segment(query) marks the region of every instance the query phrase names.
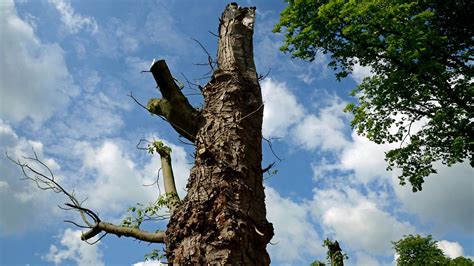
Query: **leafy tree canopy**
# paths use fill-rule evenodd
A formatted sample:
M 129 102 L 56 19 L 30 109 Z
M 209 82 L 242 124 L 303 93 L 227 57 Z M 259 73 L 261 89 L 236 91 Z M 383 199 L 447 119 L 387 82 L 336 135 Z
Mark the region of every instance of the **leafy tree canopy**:
M 474 23 L 471 17 L 473 6 L 470 1 L 454 0 L 424 0 L 420 1 L 400 0 L 286 0 L 288 5 L 281 15 L 280 22 L 273 31 L 285 33 L 286 40 L 281 49 L 305 60 L 314 60 L 320 53 L 330 55 L 330 66 L 335 70 L 338 79 L 347 76 L 357 64 L 371 67 L 374 76 L 366 78 L 351 94 L 358 98 L 358 103 L 348 105 L 346 110 L 354 114 L 352 125 L 357 131 L 377 143 L 401 143 L 400 147 L 389 151 L 386 155 L 389 170 L 395 167 L 401 168 L 400 182 L 403 186 L 408 180 L 412 185 L 414 192 L 421 190 L 425 177 L 436 172 L 432 164 L 439 160 L 449 166 L 468 159 L 474 167 L 474 131 L 473 116 L 474 110 L 473 63 Z
M 401 266 L 408 265 L 455 265 L 459 266 L 464 265 L 474 265 L 474 262 L 470 259 L 463 257 L 458 257 L 452 260 L 444 255 L 442 250 L 437 247 L 437 241 L 433 240 L 431 236 L 423 237 L 419 235 L 409 235 L 396 242 L 393 242 L 395 250 L 398 255 L 397 261 L 397 265 Z

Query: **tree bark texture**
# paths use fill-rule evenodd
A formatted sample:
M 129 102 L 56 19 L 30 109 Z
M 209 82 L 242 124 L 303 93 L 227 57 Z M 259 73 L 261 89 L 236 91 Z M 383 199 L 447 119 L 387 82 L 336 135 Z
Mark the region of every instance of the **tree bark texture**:
M 195 161 L 187 186 L 187 195 L 175 210 L 169 222 L 165 239 L 168 262 L 175 265 L 202 265 L 206 264 L 217 265 L 269 265 L 270 260 L 266 247 L 273 235 L 273 225 L 266 220 L 265 199 L 261 167 L 262 155 L 261 149 L 262 135 L 263 105 L 261 91 L 253 59 L 253 50 L 252 39 L 255 16 L 255 8 L 243 8 L 232 2 L 227 6 L 220 19 L 218 51 L 218 68 L 207 85 L 203 89 L 205 106 L 196 121 L 196 135 L 194 141 L 196 148 Z

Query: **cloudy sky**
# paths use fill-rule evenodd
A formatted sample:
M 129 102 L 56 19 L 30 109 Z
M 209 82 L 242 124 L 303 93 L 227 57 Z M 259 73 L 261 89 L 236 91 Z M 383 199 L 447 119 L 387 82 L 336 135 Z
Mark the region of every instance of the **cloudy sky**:
M 168 1 L 160 0 L 138 1 L 0 0 L 0 154 L 0 265 L 43 265 L 66 264 L 89 265 L 132 265 L 143 261 L 145 252 L 161 247 L 113 236 L 106 237 L 98 244 L 91 246 L 80 241 L 80 230 L 67 224 L 62 220 L 79 218 L 56 207 L 67 201 L 64 196 L 38 190 L 33 184 L 22 180 L 20 170 L 2 155 L 7 151 L 13 158 L 32 154 L 32 148 L 54 172 L 58 180 L 81 199 L 87 199 L 86 206 L 97 211 L 103 219 L 118 223 L 124 216 L 125 210 L 136 203 L 147 203 L 155 200 L 159 192 L 156 186 L 143 186 L 154 182 L 160 159 L 134 147 L 140 139 L 162 139 L 172 147 L 175 174 L 181 195 L 192 163 L 192 148 L 180 143 L 175 132 L 163 121 L 150 115 L 127 96 L 131 92 L 141 103 L 158 96 L 152 76 L 139 71 L 147 70 L 153 58 L 166 60 L 176 78 L 205 84 L 203 77 L 209 69 L 195 64 L 206 62 L 208 57 L 192 38 L 199 40 L 211 54 L 215 55 L 217 40 L 210 32 L 217 32 L 218 18 L 225 5 L 223 1 Z M 305 265 L 326 255 L 321 241 L 328 237 L 339 241 L 349 256 L 348 265 L 393 265 L 394 253 L 391 242 L 411 233 L 432 234 L 449 257 L 474 256 L 474 171 L 467 163 L 448 168 L 437 164 L 438 174 L 429 177 L 422 192 L 413 194 L 410 188 L 398 186 L 397 173 L 385 171 L 384 152 L 397 145 L 377 145 L 356 134 L 349 125 L 351 117 L 342 111 L 346 103 L 354 100 L 347 95 L 371 70 L 358 66 L 353 75 L 340 82 L 336 81 L 323 56 L 312 62 L 303 62 L 280 52 L 282 36 L 270 32 L 284 6 L 283 1 L 247 1 L 239 4 L 257 6 L 254 45 L 258 73 L 270 73 L 261 83 L 265 103 L 264 135 L 272 140 L 273 149 L 281 161 L 273 155 L 265 142 L 263 166 L 275 161 L 278 173 L 265 179 L 268 219 L 275 225 L 275 235 L 269 248 L 273 265 Z M 203 98 L 191 89 L 184 89 L 193 105 L 199 107 Z M 164 229 L 166 224 L 152 225 Z

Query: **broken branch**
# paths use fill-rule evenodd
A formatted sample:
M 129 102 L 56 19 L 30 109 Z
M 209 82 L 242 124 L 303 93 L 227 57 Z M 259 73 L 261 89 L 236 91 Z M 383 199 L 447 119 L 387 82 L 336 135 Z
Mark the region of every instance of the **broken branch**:
M 165 118 L 178 133 L 193 143 L 197 132 L 197 123 L 198 113 L 190 104 L 187 98 L 183 94 L 180 89 L 176 84 L 165 61 L 166 60 L 158 60 L 152 64 L 150 71 L 153 75 L 163 97 L 162 99 L 153 98 L 148 101 L 147 108 L 149 112 Z

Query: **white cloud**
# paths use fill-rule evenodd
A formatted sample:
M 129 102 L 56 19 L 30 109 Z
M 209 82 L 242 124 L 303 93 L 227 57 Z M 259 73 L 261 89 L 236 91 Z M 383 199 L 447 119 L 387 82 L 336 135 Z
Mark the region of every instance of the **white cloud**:
M 79 84 L 84 91 L 88 93 L 90 93 L 94 92 L 102 80 L 102 78 L 97 71 L 93 70 L 79 70 L 77 74 L 78 76 L 78 80 Z
M 121 111 L 130 107 L 130 103 L 125 103 L 125 94 L 120 99 L 118 95 L 110 96 L 111 93 L 106 94 L 102 92 L 90 93 L 85 92 L 81 98 L 76 100 L 75 105 L 81 108 L 70 108 L 69 112 L 65 112 L 59 115 L 57 120 L 53 121 L 54 137 L 64 137 L 74 139 L 92 139 L 116 134 L 124 124 L 123 119 L 121 115 Z M 94 81 L 86 81 L 84 82 L 93 82 L 84 86 L 93 85 Z
M 330 57 L 319 52 L 314 61 L 310 63 L 299 60 L 292 60 L 290 56 L 280 51 L 281 39 L 283 34 L 279 33 L 276 34 L 272 32 L 273 27 L 278 21 L 274 15 L 276 10 L 268 10 L 263 12 L 257 8 L 258 23 L 255 24 L 254 59 L 260 74 L 265 73 L 269 70 L 272 70 L 270 72 L 276 76 L 291 76 L 296 77 L 303 82 L 307 84 L 311 84 L 316 80 L 320 80 L 328 76 L 330 70 L 326 66 Z
M 146 71 L 150 69 L 152 61 L 151 59 L 147 60 L 137 57 L 129 56 L 125 58 L 125 61 L 127 65 L 130 70 L 130 74 L 134 75 L 135 76 L 139 76 L 138 74 L 142 71 Z
M 356 259 L 354 265 L 372 266 L 376 266 L 380 265 L 378 261 L 373 257 L 363 252 L 357 252 L 355 253 Z M 353 259 L 349 257 L 349 260 L 347 261 L 350 266 L 351 262 L 351 261 L 355 261 Z
M 264 103 L 264 110 L 263 133 L 264 137 L 284 137 L 290 134 L 291 140 L 301 147 L 308 150 L 312 150 L 319 148 L 325 151 L 337 152 L 349 144 L 344 135 L 343 131 L 348 120 L 348 115 L 343 112 L 345 104 L 337 96 L 332 96 L 325 106 L 318 109 L 318 114 L 307 113 L 303 106 L 299 104 L 295 96 L 290 90 L 286 84 L 275 81 L 270 78 L 266 78 L 261 84 Z
M 154 5 L 152 11 L 147 15 L 143 30 L 146 34 L 142 36 L 143 41 L 152 43 L 153 44 L 158 44 L 160 47 L 176 53 L 188 53 L 186 47 L 189 47 L 189 39 L 180 29 L 177 24 L 176 16 L 173 15 L 173 11 L 169 10 L 169 5 L 167 1 L 158 1 Z M 158 9 L 155 5 L 159 5 Z
M 312 210 L 315 220 L 321 220 L 326 232 L 334 235 L 334 238 L 338 240 L 351 250 L 364 252 L 368 254 L 381 255 L 387 255 L 392 254 L 392 247 L 390 241 L 395 241 L 404 235 L 416 231 L 409 223 L 399 222 L 396 218 L 378 207 L 377 203 L 363 195 L 357 190 L 346 187 L 344 191 L 336 189 L 316 190 L 312 203 Z
M 49 253 L 42 257 L 44 260 L 55 263 L 55 265 L 61 265 L 70 260 L 75 262 L 79 266 L 96 266 L 105 265 L 102 259 L 103 255 L 99 248 L 100 247 L 100 243 L 93 245 L 88 244 L 80 239 L 81 234 L 82 234 L 80 230 L 76 230 L 66 229 L 60 237 L 60 241 L 61 247 L 58 248 L 56 245 L 51 245 L 50 248 Z M 95 242 L 95 239 L 91 240 Z
M 133 264 L 132 266 L 156 266 L 169 265 L 167 264 L 161 263 L 160 261 L 152 260 L 148 260 L 150 261 L 138 262 Z
M 0 80 L 0 111 L 2 118 L 14 121 L 20 121 L 28 117 L 32 118 L 37 124 L 52 116 L 56 110 L 64 109 L 71 97 L 77 95 L 78 91 L 68 71 L 63 55 L 64 51 L 56 44 L 43 44 L 35 34 L 33 27 L 18 17 L 14 4 L 11 0 L 0 1 L 0 34 L 2 38 L 2 44 L 0 48 L 1 63 Z
M 124 21 L 118 18 L 112 17 L 114 18 L 109 19 L 105 27 L 101 28 L 101 29 L 95 37 L 98 45 L 98 50 L 100 54 L 108 57 L 115 58 L 124 57 L 125 54 L 130 54 L 134 52 L 139 48 L 140 41 L 140 31 L 133 25 L 133 21 Z
M 254 58 L 257 69 L 265 73 L 269 69 L 276 69 L 283 68 L 288 71 L 289 64 L 294 64 L 289 60 L 285 60 L 284 54 L 279 51 L 279 47 L 282 46 L 280 42 L 276 40 L 276 35 L 272 33 L 272 29 L 276 22 L 276 20 L 272 21 L 269 19 L 261 19 L 258 14 L 259 10 L 257 8 L 257 13 L 258 23 L 255 24 L 255 31 Z
M 456 229 L 460 229 L 470 234 L 474 234 L 474 203 L 474 178 L 474 170 L 467 162 L 449 167 L 436 163 L 434 167 L 438 170 L 438 174 L 434 174 L 429 176 L 423 186 L 423 190 L 417 193 L 413 193 L 409 184 L 402 186 L 398 185 L 399 181 L 397 177 L 398 172 L 394 172 L 392 179 L 395 192 L 403 204 L 404 209 L 419 216 L 422 221 L 433 224 L 443 231 Z
M 304 110 L 302 106 L 297 101 L 295 96 L 290 91 L 286 84 L 277 82 L 269 78 L 267 78 L 261 82 L 262 94 L 264 102 L 264 110 L 263 133 L 264 137 L 285 137 L 287 134 L 290 127 L 295 124 L 298 123 L 303 116 Z
M 353 72 L 352 70 L 351 78 L 359 84 L 361 84 L 364 78 L 369 77 L 374 75 L 373 71 L 372 73 L 372 68 L 368 66 L 362 66 L 358 63 L 356 63 L 353 67 Z
M 5 181 L 0 181 L 0 190 L 3 189 L 8 189 L 9 188 L 9 184 Z
M 75 145 L 74 149 L 78 157 L 82 159 L 83 165 L 82 174 L 88 176 L 92 176 L 92 180 L 82 181 L 86 184 L 79 184 L 80 188 L 76 188 L 80 193 L 88 198 L 86 206 L 102 214 L 115 216 L 113 215 L 124 213 L 128 207 L 138 202 L 145 203 L 153 202 L 157 197 L 156 191 L 152 188 L 143 186 L 143 184 L 149 184 L 153 182 L 149 177 L 143 176 L 137 168 L 135 164 L 122 150 L 118 144 L 110 140 L 106 140 L 99 147 L 93 147 L 91 143 L 85 142 L 80 142 Z
M 75 154 L 82 162 L 83 167 L 80 172 L 81 182 L 76 181 L 78 194 L 89 199 L 84 203 L 88 207 L 100 213 L 107 218 L 113 219 L 119 217 L 124 214 L 126 209 L 136 203 L 141 203 L 146 204 L 154 202 L 159 195 L 159 191 L 156 186 L 145 186 L 143 185 L 155 183 L 158 171 L 161 167 L 160 159 L 158 155 L 150 155 L 143 164 L 137 165 L 125 151 L 121 146 L 118 141 L 110 140 L 105 140 L 99 146 L 95 147 L 91 143 L 83 141 L 76 144 L 74 148 Z M 186 154 L 183 148 L 172 144 L 167 143 L 172 149 L 172 164 L 178 193 L 182 199 L 186 194 L 185 189 L 190 167 L 186 159 Z M 164 193 L 163 179 L 160 177 L 159 184 L 161 189 L 161 193 Z
M 69 32 L 73 34 L 78 32 L 82 29 L 89 31 L 92 33 L 96 33 L 98 31 L 98 27 L 96 22 L 94 18 L 90 17 L 85 17 L 79 14 L 76 14 L 75 11 L 68 0 L 48 0 L 56 9 L 59 13 L 62 21 Z
M 113 58 L 121 58 L 129 56 L 138 50 L 141 46 L 150 44 L 159 49 L 160 53 L 166 52 L 183 56 L 191 51 L 189 38 L 183 33 L 177 25 L 177 19 L 172 15 L 173 11 L 169 10 L 169 3 L 164 1 L 155 1 L 150 6 L 144 5 L 151 11 L 139 18 L 139 20 L 133 19 L 123 19 L 115 17 L 109 19 L 104 27 L 103 26 L 96 36 L 97 43 L 99 47 L 98 52 L 102 55 Z
M 446 256 L 452 259 L 456 258 L 460 256 L 463 256 L 464 251 L 462 246 L 457 242 L 451 242 L 446 240 L 442 240 L 437 242 L 437 246 L 442 250 L 445 255 Z
M 268 250 L 274 263 L 293 265 L 301 264 L 304 260 L 304 256 L 310 256 L 315 258 L 320 257 L 325 257 L 325 250 L 321 245 L 322 241 L 315 229 L 313 224 L 309 220 L 309 212 L 304 204 L 298 204 L 287 198 L 283 198 L 272 188 L 267 186 L 265 189 L 268 220 L 273 223 L 275 234 L 271 241 L 274 245 L 269 245 Z
M 320 148 L 325 151 L 339 151 L 349 144 L 344 135 L 343 128 L 344 130 L 347 120 L 347 116 L 343 111 L 345 104 L 337 98 L 333 98 L 328 106 L 321 108 L 318 115 L 311 114 L 306 116 L 301 122 L 297 124 L 292 133 L 295 142 L 304 148 L 309 150 L 313 150 L 317 148 Z
M 347 170 L 353 170 L 357 181 L 367 184 L 375 180 L 386 181 L 390 179 L 390 172 L 386 171 L 387 164 L 385 160 L 385 152 L 392 148 L 396 148 L 397 144 L 377 144 L 362 136 L 353 131 L 351 135 L 353 140 L 347 144 L 340 155 L 340 168 Z

